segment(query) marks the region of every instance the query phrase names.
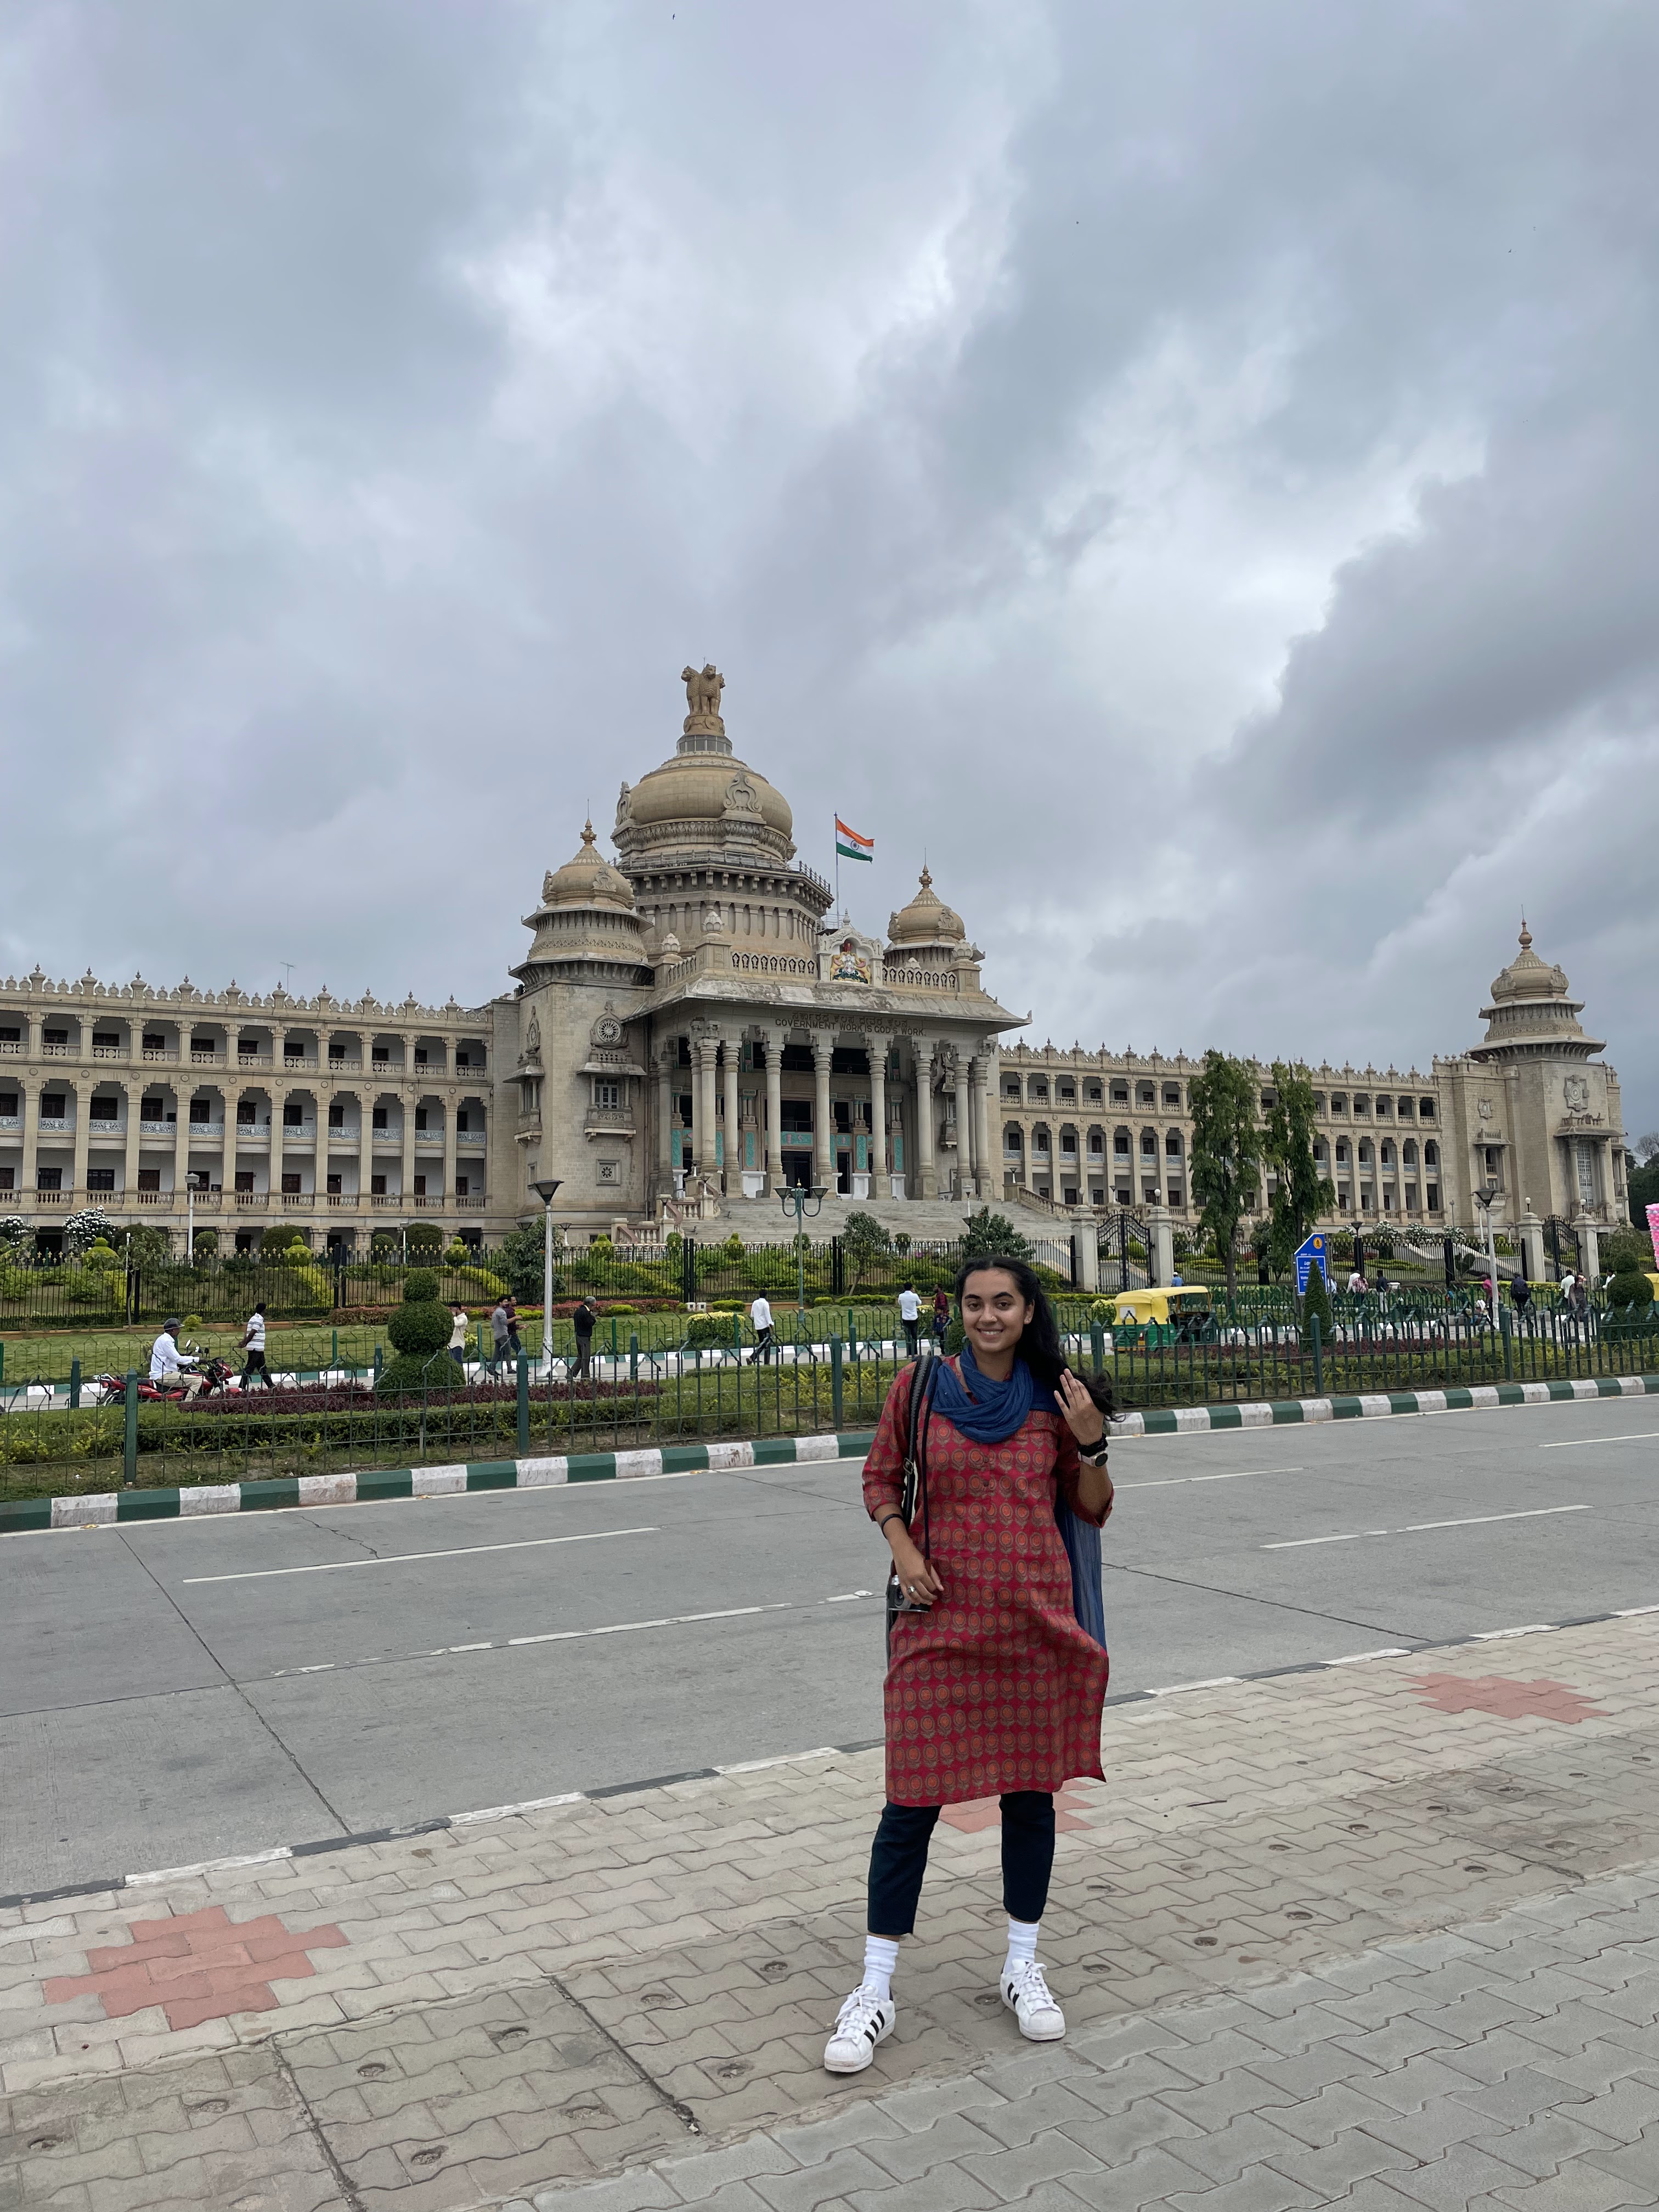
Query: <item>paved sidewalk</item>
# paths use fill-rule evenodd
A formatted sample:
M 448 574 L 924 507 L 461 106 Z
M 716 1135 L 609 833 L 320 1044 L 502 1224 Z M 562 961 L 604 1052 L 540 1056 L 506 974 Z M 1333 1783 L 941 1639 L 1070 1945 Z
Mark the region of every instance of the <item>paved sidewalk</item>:
M 900 1966 L 901 2027 L 867 2075 L 836 2083 L 818 2065 L 825 2031 L 859 1958 L 866 1847 L 882 1791 L 880 1753 L 817 1755 L 687 1783 L 473 1820 L 441 1832 L 196 1872 L 0 1911 L 0 2203 L 115 2212 L 198 2203 L 243 2212 L 449 2212 L 485 2203 L 627 2209 L 708 2201 L 727 2212 L 870 2204 L 1253 2208 L 1502 2205 L 1556 2212 L 1654 2203 L 1659 2166 L 1659 1613 L 1176 1694 L 1108 1710 L 1102 1784 L 1068 1790 L 1044 1949 L 1073 2030 L 1063 2049 L 1024 2047 L 991 1989 L 1002 1945 L 994 1822 L 966 1808 L 941 1824 L 919 1939 Z

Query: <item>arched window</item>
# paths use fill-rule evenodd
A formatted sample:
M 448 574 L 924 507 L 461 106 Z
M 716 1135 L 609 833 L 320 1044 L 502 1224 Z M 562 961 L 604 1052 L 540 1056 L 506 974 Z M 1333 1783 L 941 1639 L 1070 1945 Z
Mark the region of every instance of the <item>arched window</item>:
M 1142 1156 L 1155 1158 L 1157 1153 L 1157 1137 L 1152 1130 L 1144 1130 L 1141 1136 L 1140 1147 Z
M 1382 1162 L 1384 1166 L 1392 1166 L 1395 1163 L 1395 1148 L 1391 1140 L 1385 1140 L 1382 1147 Z
M 1407 1139 L 1402 1146 L 1402 1163 L 1408 1167 L 1414 1167 L 1417 1164 L 1417 1146 L 1414 1139 Z
M 1425 1165 L 1429 1168 L 1437 1168 L 1438 1164 L 1438 1153 L 1437 1142 L 1431 1140 L 1425 1143 L 1424 1149 L 1424 1158 Z
M 1010 1123 L 1005 1127 L 1004 1147 L 1006 1154 L 1016 1155 L 1023 1152 L 1023 1135 L 1020 1127 L 1017 1124 Z
M 1180 1158 L 1182 1152 L 1182 1144 L 1180 1133 L 1175 1131 L 1170 1131 L 1166 1135 L 1164 1144 L 1165 1153 L 1171 1158 Z

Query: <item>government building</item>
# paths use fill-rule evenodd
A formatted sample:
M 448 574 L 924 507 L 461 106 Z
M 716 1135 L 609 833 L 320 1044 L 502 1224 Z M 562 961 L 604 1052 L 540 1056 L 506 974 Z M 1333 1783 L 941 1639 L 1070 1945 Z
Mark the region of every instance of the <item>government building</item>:
M 674 755 L 620 793 L 607 860 L 589 823 L 572 858 L 544 877 L 508 991 L 478 1008 L 265 994 L 29 976 L 0 982 L 0 1208 L 50 1251 L 75 1208 L 165 1227 L 181 1252 L 191 1232 L 215 1228 L 221 1251 L 251 1249 L 274 1218 L 297 1225 L 315 1249 L 362 1250 L 374 1231 L 427 1220 L 467 1243 L 491 1242 L 539 1207 L 532 1183 L 556 1178 L 553 1216 L 569 1236 L 653 1243 L 669 1231 L 751 1241 L 793 1234 L 793 1189 L 822 1192 L 821 1235 L 860 1206 L 921 1237 L 958 1234 L 967 1203 L 990 1200 L 1068 1236 L 1091 1218 L 1128 1209 L 1169 1234 L 1193 1224 L 1189 1058 L 1036 1047 L 984 983 L 984 955 L 923 870 L 916 894 L 877 938 L 833 915 L 830 885 L 798 860 L 787 800 L 734 753 L 720 709 L 724 680 L 712 666 L 684 672 L 688 710 Z M 1492 982 L 1481 1041 L 1417 1070 L 1317 1066 L 1318 1157 L 1337 1194 L 1333 1220 L 1473 1232 L 1475 1191 L 1496 1191 L 1494 1221 L 1610 1224 L 1626 1217 L 1620 1090 L 1562 971 L 1539 957 L 1523 926 L 1518 955 Z

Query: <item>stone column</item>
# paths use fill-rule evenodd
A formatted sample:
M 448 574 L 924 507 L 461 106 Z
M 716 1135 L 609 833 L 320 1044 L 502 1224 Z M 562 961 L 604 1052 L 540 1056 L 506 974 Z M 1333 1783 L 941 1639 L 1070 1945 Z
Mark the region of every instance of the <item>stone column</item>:
M 815 1030 L 811 1035 L 815 1080 L 814 1129 L 814 1182 L 830 1190 L 834 1187 L 834 1164 L 831 1140 L 830 1072 L 834 1042 L 831 1033 Z
M 412 1207 L 414 1196 L 416 1113 L 416 1095 L 413 1081 L 406 1075 L 401 1091 L 402 1130 L 401 1136 L 401 1203 L 405 1212 Z M 406 1065 L 413 1060 L 406 1048 Z
M 1590 1288 L 1594 1289 L 1600 1273 L 1598 1227 L 1588 1214 L 1582 1213 L 1573 1220 L 1572 1225 L 1578 1240 L 1580 1272 L 1583 1273 Z
M 446 1096 L 443 1102 L 445 1118 L 443 1164 L 443 1187 L 441 1194 L 446 1206 L 453 1206 L 456 1189 L 455 1174 L 457 1159 L 456 1103 L 454 1096 Z
M 359 1207 L 372 1210 L 373 1145 L 373 1091 L 360 1089 L 358 1093 L 360 1109 L 359 1153 Z
M 189 1119 L 191 1094 L 194 1085 L 185 1081 L 183 1070 L 175 1083 L 174 1091 L 177 1116 L 174 1131 L 174 1159 L 173 1212 L 187 1215 L 185 1194 L 189 1176 Z M 185 1030 L 180 1025 L 181 1051 L 187 1051 L 182 1042 Z
M 916 1111 L 915 1115 L 915 1135 L 920 1196 L 926 1200 L 939 1196 L 934 1157 L 934 1134 L 933 1084 L 935 1048 L 932 1040 L 920 1036 L 915 1044 Z
M 890 1046 L 888 1036 L 866 1035 L 865 1043 L 869 1063 L 871 1087 L 871 1155 L 872 1195 L 883 1200 L 888 1197 L 889 1154 L 885 1083 L 887 1055 Z
M 776 1192 L 784 1186 L 781 1122 L 781 1075 L 785 1030 L 770 1028 L 763 1032 L 763 1046 L 766 1057 L 765 1077 L 766 1121 L 765 1159 L 769 1191 Z
M 718 1034 L 696 1035 L 693 1048 L 696 1057 L 697 1079 L 695 1109 L 697 1168 L 700 1175 L 711 1182 L 718 1177 L 716 1137 L 716 1055 L 718 1048 Z
M 125 1124 L 123 1183 L 123 1198 L 129 1210 L 135 1206 L 141 1143 L 141 1128 L 143 1087 L 128 1082 L 123 1085 Z
M 1098 1231 L 1095 1219 L 1091 1216 L 1078 1224 L 1075 1230 L 1079 1288 L 1091 1294 L 1097 1292 L 1099 1288 Z
M 996 1194 L 997 1164 L 1000 1151 L 1000 1139 L 996 1153 L 991 1147 L 990 1097 L 995 1080 L 995 1063 L 993 1055 L 981 1053 L 974 1057 L 971 1072 L 977 1077 L 975 1090 L 975 1164 L 979 1195 L 987 1200 Z
M 1152 1261 L 1151 1282 L 1157 1285 L 1167 1285 L 1171 1281 L 1174 1271 L 1172 1231 L 1169 1209 L 1159 1203 L 1148 1208 L 1152 1233 Z
M 283 1153 L 283 1115 L 286 1101 L 286 1091 L 273 1079 L 270 1091 L 270 1135 L 268 1151 L 268 1210 L 280 1211 Z
M 673 1078 L 678 1061 L 677 1051 L 672 1040 L 659 1044 L 655 1061 L 658 1081 L 657 1114 L 658 1117 L 658 1170 L 665 1187 L 672 1192 L 672 1170 L 677 1164 L 672 1158 Z
M 73 1152 L 72 1186 L 76 1204 L 82 1204 L 87 1188 L 87 1172 L 89 1140 L 89 1104 L 94 1079 L 76 1078 L 73 1085 L 76 1111 Z M 83 1041 L 89 1033 L 84 1024 L 82 1029 Z
M 1545 1265 L 1541 1223 L 1533 1212 L 1529 1201 L 1518 1225 L 1522 1249 L 1522 1265 L 1525 1274 L 1529 1283 L 1545 1280 Z
M 742 1143 L 739 1127 L 738 1080 L 741 1047 L 738 1038 L 729 1035 L 721 1040 L 725 1168 L 724 1190 L 728 1197 L 742 1195 Z
M 970 1103 L 969 1060 L 965 1049 L 958 1045 L 954 1053 L 954 1086 L 956 1109 L 958 1173 L 960 1184 L 958 1196 L 965 1200 L 975 1194 L 972 1158 L 972 1114 Z
M 20 1105 L 21 1112 L 21 1138 L 22 1148 L 21 1174 L 22 1190 L 29 1194 L 28 1202 L 33 1206 L 36 1179 L 40 1086 L 42 1079 L 38 1073 L 25 1073 L 20 1080 Z M 32 1028 L 40 1026 L 31 1016 Z

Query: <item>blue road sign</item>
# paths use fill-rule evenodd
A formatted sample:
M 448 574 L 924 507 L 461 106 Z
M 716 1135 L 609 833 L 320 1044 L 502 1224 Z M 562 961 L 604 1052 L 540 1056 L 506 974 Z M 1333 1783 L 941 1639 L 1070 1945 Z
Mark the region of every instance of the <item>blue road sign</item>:
M 1294 1254 L 1297 1295 L 1305 1295 L 1310 1273 L 1316 1264 L 1319 1267 L 1328 1289 L 1329 1285 L 1329 1265 L 1325 1233 L 1316 1231 L 1309 1237 Z

